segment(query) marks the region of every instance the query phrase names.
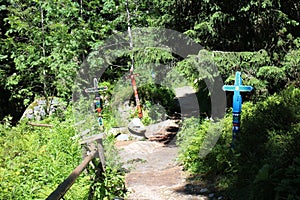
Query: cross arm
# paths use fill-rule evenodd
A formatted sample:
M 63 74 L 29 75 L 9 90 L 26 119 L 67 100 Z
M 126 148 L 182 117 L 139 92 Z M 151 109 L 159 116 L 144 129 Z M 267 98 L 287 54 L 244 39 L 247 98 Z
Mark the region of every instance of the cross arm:
M 225 85 L 221 88 L 225 91 L 234 91 L 235 90 L 235 86 L 231 85 Z
M 244 92 L 249 92 L 253 90 L 253 87 L 251 86 L 239 86 L 239 91 Z
M 240 85 L 242 86 L 227 85 L 225 85 L 221 88 L 225 91 L 234 91 L 245 92 L 249 92 L 253 90 L 253 87 L 251 86 L 246 86 Z
M 90 88 L 86 88 L 85 91 L 87 93 L 92 93 L 96 92 L 103 91 L 107 90 L 109 88 L 106 86 L 102 87 L 94 88 L 96 87 Z

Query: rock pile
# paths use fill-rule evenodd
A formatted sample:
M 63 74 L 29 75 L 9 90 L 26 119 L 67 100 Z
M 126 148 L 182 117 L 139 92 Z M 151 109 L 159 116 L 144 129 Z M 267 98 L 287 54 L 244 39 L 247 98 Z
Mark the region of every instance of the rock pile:
M 27 118 L 30 120 L 36 120 L 38 121 L 44 118 L 48 115 L 51 115 L 55 113 L 61 112 L 66 109 L 64 104 L 59 98 L 55 97 L 48 97 L 48 99 L 47 101 L 44 97 L 40 97 L 42 98 L 35 99 L 28 107 L 25 111 L 21 119 L 23 118 Z

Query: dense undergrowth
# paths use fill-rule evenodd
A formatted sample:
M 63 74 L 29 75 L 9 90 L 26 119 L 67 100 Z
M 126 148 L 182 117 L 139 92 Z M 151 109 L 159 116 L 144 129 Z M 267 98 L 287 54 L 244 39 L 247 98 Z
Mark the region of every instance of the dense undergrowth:
M 180 133 L 178 142 L 180 146 L 180 151 L 179 158 L 183 164 L 186 170 L 190 171 L 193 176 L 197 177 L 201 176 L 203 180 L 213 176 L 216 181 L 215 187 L 225 195 L 231 199 L 300 199 L 300 158 L 299 154 L 300 150 L 300 89 L 290 87 L 277 94 L 275 94 L 255 104 L 248 102 L 243 104 L 242 125 L 235 150 L 230 148 L 231 136 L 231 113 L 229 112 L 225 118 L 217 122 L 205 121 L 201 123 L 194 119 L 186 120 Z M 208 135 L 210 136 L 220 135 L 218 142 L 205 157 L 201 157 L 201 151 L 205 150 L 204 138 Z
M 68 113 L 65 120 L 61 121 L 55 117 L 51 117 L 44 120 L 40 123 L 50 123 L 55 127 L 51 128 L 29 126 L 25 120 L 20 122 L 17 126 L 12 127 L 8 122 L 0 126 L 0 186 L 1 190 L 0 195 L 0 199 L 45 199 L 73 170 L 82 160 L 82 150 L 78 142 L 78 137 L 74 137 L 76 134 L 72 117 Z M 112 162 L 108 162 L 107 170 L 102 179 L 97 182 L 94 172 L 89 165 L 89 170 L 83 173 L 79 177 L 64 197 L 64 199 L 111 199 L 115 196 L 124 196 L 126 192 L 124 186 L 124 178 L 123 173 L 119 172 L 116 163 L 114 159 L 108 158 Z M 104 144 L 107 153 L 106 156 L 114 156 L 114 138 L 108 137 Z

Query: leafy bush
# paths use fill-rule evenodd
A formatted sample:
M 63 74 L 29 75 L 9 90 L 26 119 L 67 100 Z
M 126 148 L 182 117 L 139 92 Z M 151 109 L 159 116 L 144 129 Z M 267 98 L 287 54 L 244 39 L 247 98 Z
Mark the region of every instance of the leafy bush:
M 300 114 L 299 110 L 300 104 L 300 90 L 292 87 L 290 87 L 279 94 L 270 97 L 254 106 L 249 112 L 245 111 L 242 120 L 242 127 L 238 150 L 241 154 L 239 161 L 238 183 L 234 186 L 240 186 L 237 188 L 242 188 L 250 191 L 250 199 L 261 199 L 273 197 L 279 199 L 295 199 L 300 197 L 298 192 L 299 184 L 299 176 L 290 177 L 288 171 L 292 166 L 297 167 L 297 160 L 299 159 L 300 143 L 300 138 L 299 134 L 300 126 Z M 282 192 L 284 186 L 289 187 L 289 190 Z
M 118 171 L 115 167 L 111 167 L 107 166 L 102 178 L 93 183 L 91 188 L 93 195 L 88 199 L 92 200 L 96 200 L 99 199 L 108 200 L 112 199 L 115 197 L 122 197 L 126 196 L 126 191 L 124 181 L 124 173 Z
M 28 126 L 26 119 L 14 127 L 10 126 L 8 122 L 0 126 L 0 186 L 1 188 L 0 199 L 45 199 L 73 170 L 82 161 L 82 150 L 75 136 L 76 134 L 72 117 L 68 113 L 65 121 L 61 121 L 57 118 L 53 117 L 46 119 L 40 123 L 50 123 L 54 126 L 53 128 L 37 127 Z M 119 167 L 117 157 L 113 158 L 108 155 L 116 155 L 114 147 L 114 137 L 109 137 L 104 142 L 108 166 L 102 180 L 96 180 L 94 171 L 88 170 L 90 173 L 82 173 L 64 197 L 66 199 L 85 199 L 89 198 L 98 199 L 110 198 L 113 196 L 125 196 L 124 181 L 124 174 L 118 171 Z M 90 195 L 94 189 L 93 196 Z
M 218 122 L 214 122 L 206 120 L 200 122 L 194 118 L 185 120 L 183 126 L 181 130 L 178 134 L 178 138 L 177 142 L 180 147 L 179 154 L 179 159 L 187 170 L 193 173 L 216 175 L 221 173 L 228 172 L 236 171 L 235 166 L 233 168 L 232 157 L 235 156 L 229 147 L 231 140 L 231 120 L 229 116 Z M 217 144 L 212 148 L 210 146 L 213 142 L 213 141 L 218 138 Z M 205 152 L 210 152 L 207 156 Z
M 176 100 L 174 92 L 168 87 L 157 84 L 151 83 L 147 83 L 138 88 L 138 92 L 140 100 L 142 105 L 143 117 L 142 121 L 144 125 L 147 125 L 161 121 L 167 118 L 167 116 L 173 115 L 175 113 L 180 111 L 179 105 L 177 100 Z M 131 113 L 131 118 L 137 117 L 138 113 L 136 109 Z M 131 105 L 135 104 L 135 98 L 132 94 L 130 101 Z
M 199 169 L 202 163 L 204 162 L 200 159 L 199 152 L 199 147 L 200 147 L 205 135 L 205 130 L 207 130 L 208 123 L 200 125 L 200 121 L 194 118 L 190 118 L 185 120 L 180 131 L 177 135 L 177 143 L 180 147 L 179 152 L 179 159 L 187 170 L 192 172 L 195 173 L 200 171 Z
M 300 177 L 299 177 L 300 127 L 300 89 L 290 87 L 280 93 L 269 97 L 265 100 L 255 104 L 248 102 L 243 104 L 243 109 L 241 130 L 237 141 L 237 145 L 234 150 L 228 147 L 231 139 L 231 114 L 227 115 L 224 119 L 216 123 L 205 121 L 200 124 L 196 121 L 185 121 L 182 130 L 179 134 L 180 148 L 179 157 L 185 168 L 194 174 L 213 175 L 219 177 L 219 185 L 228 196 L 233 199 L 299 199 Z M 215 130 L 220 130 L 220 137 L 217 143 L 206 157 L 200 158 L 199 153 L 204 145 L 203 141 L 206 136 L 213 127 L 219 127 Z M 221 185 L 226 179 L 226 185 Z
M 168 115 L 172 114 L 176 111 L 178 111 L 178 107 L 176 103 L 175 96 L 174 92 L 169 88 L 166 87 L 158 84 L 149 83 L 142 86 L 138 88 L 139 95 L 143 104 L 148 105 L 148 108 L 156 104 L 162 106 L 165 110 Z M 155 115 L 155 111 L 153 111 L 153 115 Z
M 54 125 L 54 128 L 32 127 L 26 124 L 25 120 L 15 127 L 8 127 L 1 126 L 0 143 L 1 147 L 0 152 L 0 186 L 1 188 L 0 199 L 45 199 L 72 171 L 80 162 L 81 158 L 81 150 L 77 141 L 72 139 L 75 133 L 72 120 L 61 122 L 53 118 L 50 123 Z M 90 183 L 88 175 L 82 175 L 66 195 L 66 198 L 83 199 L 87 194 Z

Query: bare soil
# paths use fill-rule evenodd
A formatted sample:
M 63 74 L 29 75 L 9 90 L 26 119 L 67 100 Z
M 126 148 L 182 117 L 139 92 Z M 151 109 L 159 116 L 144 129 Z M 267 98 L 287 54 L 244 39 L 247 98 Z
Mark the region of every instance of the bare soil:
M 120 157 L 122 158 L 123 166 L 127 171 L 126 178 L 126 185 L 129 191 L 128 200 L 182 200 L 203 200 L 208 198 L 202 195 L 196 194 L 190 194 L 186 192 L 187 180 L 186 182 L 187 174 L 182 169 L 176 161 L 178 147 L 173 144 L 165 145 L 157 142 L 145 141 L 126 141 L 124 142 L 117 142 L 116 145 L 120 152 Z
M 208 199 L 209 194 L 200 192 L 204 189 L 198 184 L 191 184 L 188 179 L 188 175 L 183 170 L 176 160 L 178 151 L 178 148 L 175 144 L 176 136 L 171 142 L 166 145 L 158 142 L 150 141 L 133 141 L 117 142 L 116 147 L 120 150 L 119 152 L 124 168 L 128 171 L 126 175 L 126 186 L 130 192 L 127 199 L 130 200 L 204 200 Z M 195 117 L 199 117 L 199 108 L 197 99 L 194 90 L 188 86 L 175 89 L 176 97 L 178 98 L 181 110 L 181 118 Z

